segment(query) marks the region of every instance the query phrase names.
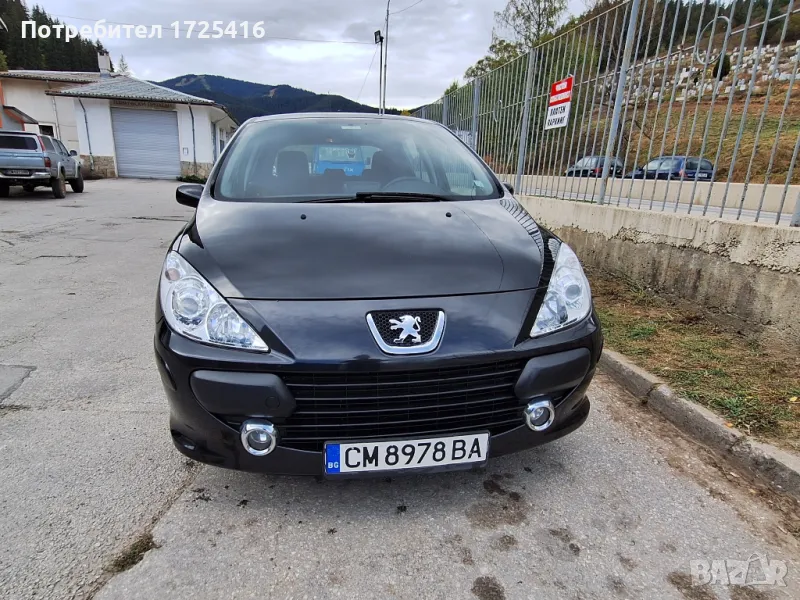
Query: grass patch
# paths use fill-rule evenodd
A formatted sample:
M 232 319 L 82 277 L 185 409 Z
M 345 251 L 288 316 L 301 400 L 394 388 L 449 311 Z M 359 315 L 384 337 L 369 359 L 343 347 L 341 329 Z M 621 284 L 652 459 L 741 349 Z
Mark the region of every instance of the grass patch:
M 207 178 L 194 175 L 188 175 L 184 176 L 180 176 L 176 178 L 180 182 L 187 183 L 206 184 Z
M 108 570 L 118 573 L 128 570 L 140 562 L 148 551 L 158 547 L 155 543 L 151 533 L 147 533 L 141 535 L 126 549 L 112 560 Z
M 628 333 L 628 337 L 633 340 L 647 339 L 653 336 L 657 331 L 657 325 L 650 323 L 645 323 L 647 324 L 636 325 L 632 327 Z
M 715 411 L 731 424 L 751 434 L 787 448 L 800 452 L 800 376 L 800 360 L 795 349 L 762 344 L 758 339 L 727 330 L 687 307 L 667 300 L 643 286 L 603 273 L 593 272 L 589 274 L 607 346 L 628 356 L 638 365 L 660 376 L 682 395 Z

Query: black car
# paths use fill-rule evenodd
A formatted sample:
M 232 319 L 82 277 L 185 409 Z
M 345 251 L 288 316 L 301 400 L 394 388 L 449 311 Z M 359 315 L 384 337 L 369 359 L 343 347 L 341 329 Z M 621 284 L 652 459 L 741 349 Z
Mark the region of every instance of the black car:
M 605 161 L 605 156 L 586 156 L 578 161 L 567 169 L 565 173 L 566 176 L 589 177 L 601 177 Z M 623 163 L 615 157 L 610 159 L 609 170 L 609 176 L 616 177 L 621 177 L 623 174 Z
M 409 117 L 303 114 L 251 119 L 238 130 L 204 186 L 183 185 L 176 192 L 180 203 L 196 207 L 196 213 L 170 247 L 160 276 L 155 338 L 157 364 L 171 408 L 171 434 L 177 449 L 195 460 L 230 468 L 271 473 L 346 476 L 408 469 L 419 470 L 465 469 L 483 465 L 487 459 L 554 440 L 580 427 L 590 411 L 586 393 L 602 349 L 602 337 L 586 277 L 573 250 L 535 222 L 478 156 L 442 125 Z M 335 169 L 312 168 L 320 147 L 336 152 L 357 149 L 372 166 L 357 177 Z
M 678 156 L 662 156 L 654 159 L 627 175 L 628 178 L 641 179 L 659 179 L 666 180 L 677 179 L 707 181 L 713 180 L 714 174 L 714 166 L 710 161 L 696 157 Z

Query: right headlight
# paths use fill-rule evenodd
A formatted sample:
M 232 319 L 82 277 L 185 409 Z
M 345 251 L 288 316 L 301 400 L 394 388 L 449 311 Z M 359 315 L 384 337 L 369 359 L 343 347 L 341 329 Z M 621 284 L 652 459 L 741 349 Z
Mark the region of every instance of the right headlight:
M 577 323 L 588 316 L 592 306 L 590 286 L 578 259 L 573 250 L 565 243 L 560 244 L 553 271 L 545 297 L 531 332 L 531 337 L 538 337 L 561 329 Z
M 181 256 L 173 251 L 167 255 L 162 269 L 159 290 L 162 311 L 170 327 L 176 332 L 185 336 L 208 344 L 264 352 L 268 352 L 269 348 L 252 328 L 200 274 Z

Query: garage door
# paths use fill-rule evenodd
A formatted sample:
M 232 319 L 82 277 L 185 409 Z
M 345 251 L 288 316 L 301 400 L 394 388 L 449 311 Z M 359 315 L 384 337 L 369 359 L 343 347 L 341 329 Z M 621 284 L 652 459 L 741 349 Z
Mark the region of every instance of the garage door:
M 117 108 L 112 108 L 111 111 L 118 172 L 119 177 L 174 179 L 180 175 L 180 152 L 178 130 L 177 113 L 172 111 L 141 110 Z

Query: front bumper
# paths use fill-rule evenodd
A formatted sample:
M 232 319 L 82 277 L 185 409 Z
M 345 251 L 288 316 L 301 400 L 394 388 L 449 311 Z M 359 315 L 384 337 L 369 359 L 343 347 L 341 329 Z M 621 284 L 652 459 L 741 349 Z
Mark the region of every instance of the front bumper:
M 505 365 L 519 364 L 519 371 L 508 384 L 509 395 L 502 409 L 506 420 L 490 429 L 489 458 L 499 456 L 550 442 L 575 430 L 587 419 L 590 407 L 586 394 L 602 349 L 602 337 L 595 314 L 571 328 L 537 340 L 528 340 L 501 351 L 482 350 L 458 355 L 447 353 L 445 347 L 428 356 L 395 357 L 380 361 L 368 355 L 332 364 L 313 360 L 290 360 L 204 345 L 175 334 L 159 319 L 155 339 L 156 359 L 170 406 L 170 429 L 176 448 L 194 460 L 227 468 L 263 473 L 323 475 L 323 455 L 320 443 L 296 441 L 284 437 L 273 452 L 263 458 L 250 455 L 242 446 L 238 427 L 242 420 L 255 417 L 273 421 L 281 435 L 292 436 L 304 402 L 283 383 L 313 373 L 329 377 L 405 374 L 454 373 L 460 369 L 480 369 L 489 364 Z M 555 421 L 546 431 L 534 432 L 524 425 L 523 409 L 533 399 L 550 398 L 556 408 Z M 393 439 L 446 435 L 459 428 L 463 434 L 487 429 L 477 417 L 466 414 L 448 419 L 446 430 L 425 435 L 396 428 Z M 331 433 L 328 439 L 339 441 L 369 438 L 375 435 L 348 437 Z

